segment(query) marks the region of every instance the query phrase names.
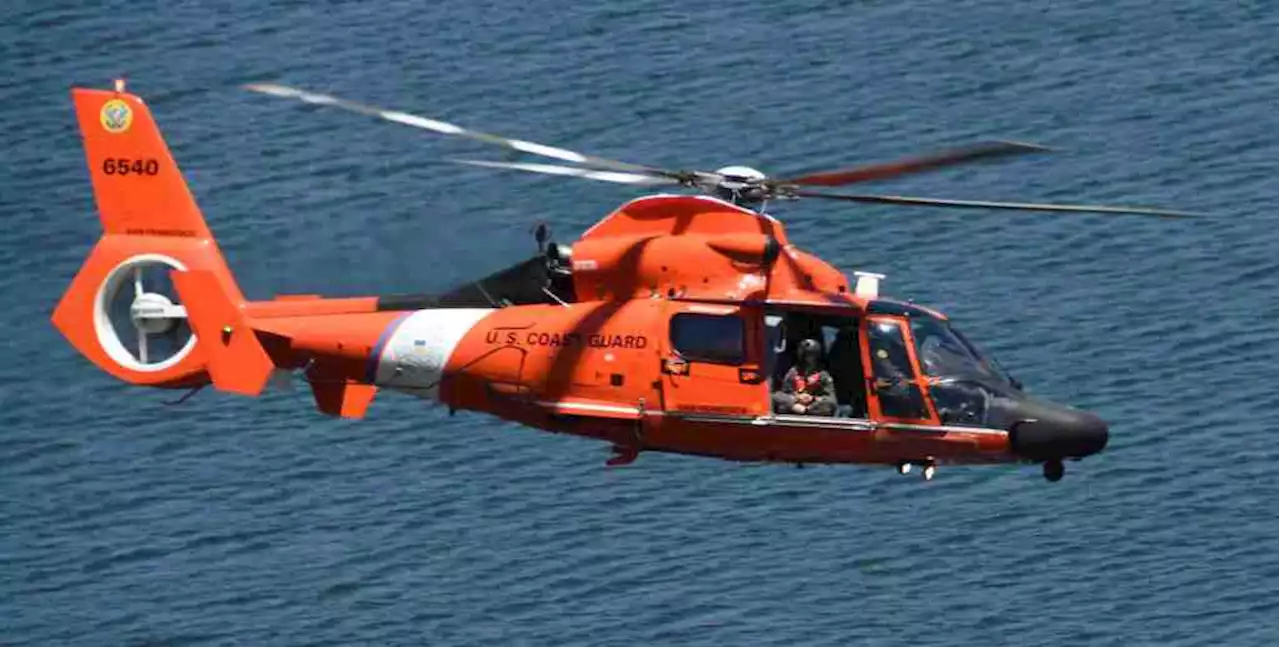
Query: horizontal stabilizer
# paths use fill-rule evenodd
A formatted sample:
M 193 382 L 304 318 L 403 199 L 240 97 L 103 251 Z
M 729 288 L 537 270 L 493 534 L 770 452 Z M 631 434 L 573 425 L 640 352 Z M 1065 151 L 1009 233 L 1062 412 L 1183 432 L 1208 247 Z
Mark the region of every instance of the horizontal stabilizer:
M 314 378 L 311 384 L 317 407 L 321 412 L 329 415 L 355 419 L 363 418 L 377 391 L 377 387 L 369 384 L 340 381 L 330 381 Z
M 187 310 L 188 320 L 195 335 L 205 341 L 209 362 L 207 370 L 215 387 L 220 390 L 251 396 L 259 395 L 264 389 L 276 367 L 245 317 L 240 304 L 233 302 L 217 275 L 208 271 L 172 272 L 173 282 Z

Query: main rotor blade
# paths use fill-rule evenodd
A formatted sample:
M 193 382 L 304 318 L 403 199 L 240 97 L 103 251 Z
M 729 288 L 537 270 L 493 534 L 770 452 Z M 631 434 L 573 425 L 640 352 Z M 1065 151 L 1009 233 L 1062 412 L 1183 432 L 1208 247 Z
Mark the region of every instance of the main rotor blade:
M 981 160 L 1037 152 L 1046 152 L 1048 148 L 1032 144 L 1009 141 L 993 141 L 922 156 L 828 172 L 814 173 L 787 179 L 769 180 L 770 184 L 782 185 L 837 186 L 883 179 Z
M 1138 207 L 1103 205 L 1072 205 L 1037 203 L 1021 203 L 963 200 L 940 199 L 886 195 L 831 194 L 800 191 L 793 194 L 798 197 L 809 197 L 867 203 L 890 204 L 979 209 L 998 209 L 1055 212 L 1071 212 L 1140 215 L 1167 218 L 1191 218 L 1204 217 L 1200 214 L 1169 210 Z
M 582 168 L 548 164 L 507 162 L 459 159 L 453 159 L 452 162 L 481 167 L 519 170 L 530 172 L 581 178 L 625 184 L 652 186 L 681 184 L 673 178 L 649 174 L 594 170 Z
M 649 173 L 679 179 L 681 173 L 583 154 L 563 148 L 471 130 L 454 124 L 404 112 L 389 110 L 328 95 L 271 83 L 256 83 L 243 86 L 248 90 L 278 97 L 297 99 L 306 103 L 331 106 L 397 123 L 448 135 L 458 136 L 531 154 L 565 161 L 619 171 Z

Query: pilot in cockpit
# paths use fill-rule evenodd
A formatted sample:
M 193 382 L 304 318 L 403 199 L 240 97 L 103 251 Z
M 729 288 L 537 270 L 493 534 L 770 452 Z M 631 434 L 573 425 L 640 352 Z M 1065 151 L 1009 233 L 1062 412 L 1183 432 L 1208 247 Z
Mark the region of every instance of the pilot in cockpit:
M 820 366 L 821 345 L 815 339 L 805 339 L 797 346 L 796 357 L 796 364 L 789 369 L 772 395 L 772 402 L 775 413 L 827 416 L 836 414 L 837 405 L 834 382 L 829 373 Z

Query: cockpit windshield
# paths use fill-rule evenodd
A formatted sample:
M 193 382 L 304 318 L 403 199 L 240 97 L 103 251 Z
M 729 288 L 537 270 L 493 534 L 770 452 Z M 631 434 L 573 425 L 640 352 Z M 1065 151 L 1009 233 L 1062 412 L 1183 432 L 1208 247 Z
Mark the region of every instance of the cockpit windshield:
M 1014 381 L 994 360 L 987 357 L 946 321 L 928 316 L 912 316 L 909 321 L 922 371 L 929 377 L 975 381 L 992 386 L 1013 387 Z
M 1020 386 L 991 358 L 985 355 L 945 320 L 926 315 L 909 317 L 911 329 L 921 369 L 930 379 L 928 390 L 942 424 L 1006 428 L 1018 410 L 1017 403 L 1025 398 Z

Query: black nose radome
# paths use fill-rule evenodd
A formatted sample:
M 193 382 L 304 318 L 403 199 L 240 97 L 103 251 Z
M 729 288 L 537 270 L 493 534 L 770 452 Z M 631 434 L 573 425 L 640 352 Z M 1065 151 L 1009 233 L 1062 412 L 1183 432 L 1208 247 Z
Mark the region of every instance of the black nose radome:
M 1010 438 L 1013 451 L 1020 456 L 1035 461 L 1042 461 L 1074 457 L 1081 457 L 1100 452 L 1108 441 L 1108 428 L 1106 423 L 1095 414 L 1086 411 L 1071 409 L 1047 403 L 1033 401 L 1021 403 L 1022 420 L 1010 426 Z

